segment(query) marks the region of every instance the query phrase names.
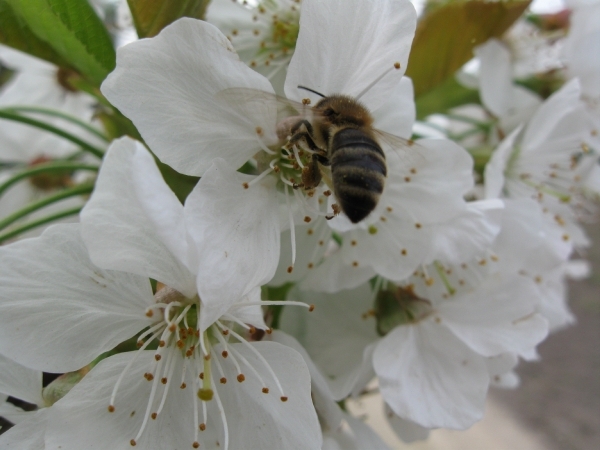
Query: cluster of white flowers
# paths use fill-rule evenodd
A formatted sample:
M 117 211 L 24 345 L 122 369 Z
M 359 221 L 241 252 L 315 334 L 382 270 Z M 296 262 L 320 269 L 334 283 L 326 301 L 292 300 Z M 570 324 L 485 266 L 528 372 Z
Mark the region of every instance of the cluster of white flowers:
M 387 449 L 375 431 L 343 409 L 344 399 L 365 393 L 375 378 L 391 425 L 405 442 L 426 437 L 430 428 L 466 429 L 482 418 L 489 386 L 516 387 L 518 358 L 537 359 L 536 346 L 550 333 L 575 321 L 566 304 L 566 277 L 586 270 L 570 259 L 590 243 L 579 223 L 594 216 L 594 201 L 600 194 L 600 90 L 600 3 L 575 4 L 560 56 L 565 83 L 545 99 L 515 83 L 512 48 L 495 38 L 475 49 L 478 72 L 460 74 L 460 81 L 479 90 L 482 105 L 458 108 L 417 123 L 412 81 L 404 75 L 417 22 L 416 10 L 408 0 L 269 0 L 262 2 L 214 0 L 205 21 L 182 17 L 154 36 L 118 48 L 116 68 L 100 86 L 103 96 L 134 124 L 144 143 L 126 136 L 112 142 L 100 162 L 94 155 L 107 146 L 92 119 L 94 102 L 48 65 L 39 68 L 48 81 L 62 81 L 54 99 L 30 99 L 15 95 L 39 83 L 29 65 L 13 66 L 19 75 L 0 92 L 0 107 L 33 104 L 32 117 L 45 117 L 45 107 L 64 111 L 53 119 L 68 122 L 69 142 L 44 133 L 29 133 L 24 123 L 0 127 L 2 161 L 49 164 L 88 145 L 87 157 L 71 157 L 73 173 L 57 180 L 67 186 L 77 176 L 85 187 L 88 172 L 97 173 L 90 199 L 73 194 L 80 221 L 52 225 L 40 235 L 0 246 L 0 415 L 17 425 L 0 436 L 0 449 L 186 449 Z M 313 132 L 325 133 L 328 148 L 345 126 L 324 127 L 313 107 L 334 94 L 357 98 L 372 116 L 372 124 L 346 126 L 364 131 L 363 148 L 375 143 L 385 158 L 383 191 L 363 219 L 351 220 L 341 207 L 340 180 L 335 178 Z M 182 203 L 160 173 L 165 164 L 179 173 L 200 178 Z M 2 198 L 0 214 L 14 222 L 22 198 L 5 207 Z M 317 154 L 322 164 L 314 187 L 305 184 Z M 38 406 L 29 413 L 4 400 L 10 396 Z M 0 193 L 17 181 L 9 170 L 0 179 Z M 42 372 L 64 374 L 42 389 Z M 21 58 L 2 49 L 0 56 L 7 66 Z M 472 155 L 487 155 L 479 166 Z

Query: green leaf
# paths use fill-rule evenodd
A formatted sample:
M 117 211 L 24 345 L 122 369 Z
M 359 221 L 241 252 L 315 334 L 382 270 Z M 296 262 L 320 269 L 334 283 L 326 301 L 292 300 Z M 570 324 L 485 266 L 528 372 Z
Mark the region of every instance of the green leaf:
M 416 101 L 417 119 L 421 120 L 429 115 L 436 113 L 443 113 L 454 107 L 465 104 L 472 103 L 480 104 L 479 91 L 465 87 L 458 83 L 453 76 L 445 81 L 428 92 L 418 97 Z
M 200 19 L 204 18 L 205 12 L 210 0 L 128 0 L 129 5 L 137 32 L 140 38 L 156 36 L 163 28 L 181 17 L 188 17 Z
M 50 62 L 59 66 L 68 66 L 67 62 L 48 44 L 37 37 L 27 25 L 13 10 L 8 4 L 6 0 L 0 0 L 0 42 L 14 48 Z
M 455 0 L 431 8 L 418 24 L 410 55 L 406 75 L 412 78 L 417 97 L 431 90 L 442 83 L 455 73 L 458 69 L 473 57 L 472 49 L 493 37 L 500 37 L 522 14 L 529 4 L 531 0 L 508 0 L 491 2 L 487 0 Z
M 2 0 L 12 7 L 13 11 L 18 17 L 38 39 L 49 45 L 68 64 L 58 64 L 73 68 L 98 86 L 115 66 L 115 52 L 107 30 L 86 0 Z

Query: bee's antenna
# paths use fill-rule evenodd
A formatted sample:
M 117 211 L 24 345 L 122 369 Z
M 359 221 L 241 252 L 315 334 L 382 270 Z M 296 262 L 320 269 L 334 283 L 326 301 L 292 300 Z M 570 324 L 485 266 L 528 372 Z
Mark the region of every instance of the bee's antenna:
M 303 89 L 318 95 L 324 98 L 326 96 L 312 89 L 308 88 L 304 86 L 298 85 L 297 88 L 299 89 Z
M 367 86 L 363 91 L 358 94 L 355 98 L 357 100 L 365 94 L 371 88 L 385 76 L 392 71 L 400 69 L 401 66 L 399 62 L 395 62 L 393 66 L 384 72 Z

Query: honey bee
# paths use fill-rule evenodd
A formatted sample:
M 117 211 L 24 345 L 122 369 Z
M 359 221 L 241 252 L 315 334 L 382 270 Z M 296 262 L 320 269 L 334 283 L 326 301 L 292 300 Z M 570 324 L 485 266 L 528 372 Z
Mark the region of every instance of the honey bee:
M 302 168 L 301 183 L 294 183 L 293 187 L 309 191 L 317 187 L 324 178 L 324 170 L 330 170 L 325 179 L 332 188 L 339 205 L 333 204 L 334 215 L 340 212 L 344 213 L 352 223 L 358 223 L 367 217 L 376 207 L 383 192 L 388 170 L 382 144 L 404 156 L 413 153 L 417 156 L 419 146 L 408 140 L 384 132 L 373 127 L 374 120 L 369 110 L 355 98 L 346 95 L 336 94 L 327 96 L 306 87 L 297 86 L 322 97 L 314 106 L 309 108 L 310 102 L 307 98 L 301 104 L 263 91 L 240 88 L 230 88 L 218 94 L 221 98 L 227 98 L 229 102 L 240 102 L 245 98 L 249 103 L 265 101 L 277 103 L 278 115 L 276 130 L 279 145 L 288 150 L 299 147 L 310 154 L 310 161 Z

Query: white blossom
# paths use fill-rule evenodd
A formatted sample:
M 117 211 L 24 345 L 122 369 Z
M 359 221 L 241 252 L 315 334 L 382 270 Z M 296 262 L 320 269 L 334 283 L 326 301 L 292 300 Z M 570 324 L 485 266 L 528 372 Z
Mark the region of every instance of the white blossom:
M 570 245 L 553 235 L 553 227 L 543 227 L 542 214 L 532 201 L 522 201 L 509 204 L 503 215 L 501 232 L 486 253 L 466 263 L 450 264 L 437 261 L 417 271 L 415 275 L 395 286 L 379 279 L 373 287 L 366 285 L 331 295 L 294 291 L 292 298 L 310 298 L 317 308 L 309 321 L 292 311 L 284 313 L 282 325 L 284 330 L 296 336 L 328 378 L 334 397 L 340 399 L 359 392 L 373 376 L 377 376 L 383 398 L 395 414 L 422 427 L 466 428 L 481 418 L 489 383 L 510 385 L 514 380 L 510 372 L 514 364 L 492 364 L 491 358 L 513 358 L 516 354 L 530 359 L 534 348 L 547 334 L 548 323 L 537 311 L 543 312 L 547 302 L 544 277 L 551 277 L 551 270 L 563 264 L 570 252 Z
M 389 174 L 384 192 L 377 206 L 367 219 L 354 226 L 343 215 L 325 223 L 322 217 L 331 215 L 334 198 L 331 187 L 323 183 L 310 192 L 293 188 L 309 158 L 282 144 L 276 134 L 281 118 L 268 81 L 239 61 L 228 40 L 209 24 L 184 19 L 166 28 L 157 38 L 136 43 L 119 50 L 117 68 L 102 86 L 104 94 L 133 120 L 152 149 L 163 161 L 184 173 L 202 176 L 196 197 L 205 213 L 195 224 L 201 230 L 218 229 L 228 223 L 262 223 L 248 239 L 290 228 L 292 253 L 284 269 L 291 273 L 299 246 L 295 237 L 296 224 L 308 222 L 314 225 L 305 232 L 318 231 L 319 241 L 332 242 L 333 233 L 342 234 L 346 253 L 341 270 L 353 275 L 359 269 L 362 277 L 373 271 L 397 280 L 411 273 L 431 250 L 429 245 L 436 225 L 454 220 L 467 211 L 462 195 L 471 188 L 471 159 L 466 152 L 448 141 L 420 141 L 420 149 L 401 157 L 394 152 L 394 145 L 380 141 L 386 156 Z M 299 84 L 328 95 L 336 93 L 359 97 L 374 115 L 376 128 L 408 138 L 414 119 L 411 83 L 402 80 L 415 24 L 414 8 L 405 1 L 387 1 L 375 7 L 369 2 L 319 4 L 304 1 L 297 44 L 287 74 L 285 88 L 288 99 L 316 102 L 317 95 L 298 89 Z M 255 178 L 249 178 L 234 171 L 254 156 Z M 318 265 L 326 245 L 308 248 L 315 256 L 301 270 Z M 264 194 L 256 192 L 255 186 L 269 185 L 274 197 L 266 204 Z M 365 31 L 360 36 L 350 31 L 346 23 L 354 23 Z M 281 214 L 283 220 L 264 226 L 270 216 Z M 192 73 L 204 81 L 195 84 L 190 77 Z M 324 24 L 332 16 L 336 22 Z M 362 39 L 363 35 L 372 35 L 373 39 Z
M 110 448 L 146 447 L 159 441 L 161 447 L 209 446 L 218 441 L 223 448 L 272 447 L 297 448 L 319 448 L 316 417 L 309 397 L 309 375 L 299 354 L 276 343 L 248 343 L 249 330 L 267 328 L 262 318 L 259 286 L 241 295 L 223 279 L 219 297 L 206 302 L 196 284 L 201 260 L 211 255 L 200 253 L 186 230 L 186 210 L 164 183 L 149 152 L 127 138 L 116 142 L 108 152 L 94 192 L 82 215 L 81 238 L 78 225 L 50 227 L 40 238 L 23 240 L 2 249 L 2 284 L 5 288 L 0 299 L 0 352 L 31 368 L 55 372 L 74 371 L 124 340 L 137 335 L 139 350 L 110 357 L 96 366 L 70 393 L 53 406 L 52 423 L 69 423 L 70 427 L 49 424 L 44 439 L 49 448 L 81 448 L 82 442 L 109 442 Z M 149 277 L 161 283 L 153 296 Z M 33 330 L 22 323 L 39 322 Z M 153 343 L 158 345 L 154 351 L 146 349 Z
M 485 197 L 532 198 L 538 201 L 549 220 L 562 230 L 562 238 L 576 246 L 585 246 L 589 244 L 586 236 L 577 223 L 579 218 L 584 218 L 593 212 L 593 207 L 582 194 L 583 184 L 597 160 L 596 150 L 589 145 L 592 127 L 584 105 L 580 100 L 580 88 L 577 80 L 572 80 L 543 103 L 525 127 L 519 127 L 503 140 L 495 151 L 485 169 Z

